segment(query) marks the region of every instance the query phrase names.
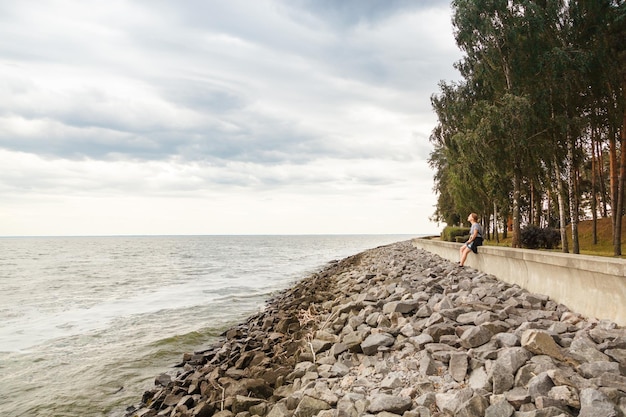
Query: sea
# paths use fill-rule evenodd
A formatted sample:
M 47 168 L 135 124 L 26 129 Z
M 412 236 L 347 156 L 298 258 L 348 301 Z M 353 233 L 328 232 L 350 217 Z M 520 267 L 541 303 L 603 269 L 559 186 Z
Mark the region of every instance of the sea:
M 91 416 L 120 417 L 125 415 L 127 407 L 139 404 L 142 394 L 153 387 L 156 375 L 174 372 L 184 353 L 203 349 L 216 342 L 224 331 L 260 311 L 272 297 L 333 261 L 379 246 L 410 239 L 420 235 L 313 235 L 255 236 L 126 236 L 104 237 L 0 237 L 0 417 L 87 417 Z

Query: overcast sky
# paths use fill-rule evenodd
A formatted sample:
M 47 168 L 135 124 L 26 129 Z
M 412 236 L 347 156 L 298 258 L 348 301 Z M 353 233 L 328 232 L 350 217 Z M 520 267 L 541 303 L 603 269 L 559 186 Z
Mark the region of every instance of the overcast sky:
M 428 138 L 437 121 L 429 102 L 439 83 L 460 78 L 453 65 L 462 56 L 453 39 L 449 0 L 101 0 L 0 1 L 0 236 L 53 235 L 264 234 L 438 233 L 443 226 L 428 221 L 434 210 L 433 173 L 426 162 L 431 149 Z

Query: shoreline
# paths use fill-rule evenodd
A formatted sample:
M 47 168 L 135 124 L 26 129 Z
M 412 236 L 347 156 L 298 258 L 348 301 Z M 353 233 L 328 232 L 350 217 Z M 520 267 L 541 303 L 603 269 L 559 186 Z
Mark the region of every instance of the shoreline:
M 155 378 L 155 388 L 145 392 L 139 404 L 128 409 L 126 416 L 146 417 L 160 415 L 176 416 L 263 417 L 319 416 L 326 417 L 377 415 L 382 417 L 465 416 L 570 416 L 621 415 L 626 412 L 626 330 L 610 322 L 587 319 L 542 295 L 534 294 L 470 268 L 460 268 L 436 255 L 415 248 L 407 241 L 371 249 L 332 263 L 300 281 L 268 302 L 265 310 L 226 331 L 220 341 L 202 351 L 184 354 L 180 366 Z

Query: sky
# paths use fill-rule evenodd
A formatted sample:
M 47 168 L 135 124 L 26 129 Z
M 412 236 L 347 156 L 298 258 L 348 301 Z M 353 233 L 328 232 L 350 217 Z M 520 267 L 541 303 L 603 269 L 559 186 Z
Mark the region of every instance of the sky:
M 427 161 L 432 148 L 429 138 L 437 120 L 429 100 L 441 83 L 460 79 L 453 65 L 462 57 L 453 37 L 449 0 L 118 0 L 98 1 L 0 1 L 0 236 L 275 234 L 432 234 L 444 227 L 428 220 L 434 211 L 433 172 Z

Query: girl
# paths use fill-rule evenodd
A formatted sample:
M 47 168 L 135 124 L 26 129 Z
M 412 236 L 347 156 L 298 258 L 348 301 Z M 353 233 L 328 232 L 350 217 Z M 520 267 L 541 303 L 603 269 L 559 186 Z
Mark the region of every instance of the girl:
M 463 268 L 466 258 L 470 251 L 477 253 L 477 247 L 482 245 L 483 241 L 482 232 L 482 228 L 478 221 L 478 215 L 474 213 L 469 214 L 467 219 L 471 224 L 470 232 L 470 236 L 468 240 L 463 245 L 460 249 L 460 259 L 459 266 Z

